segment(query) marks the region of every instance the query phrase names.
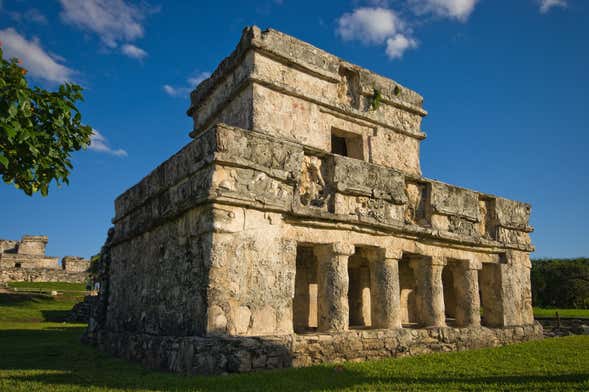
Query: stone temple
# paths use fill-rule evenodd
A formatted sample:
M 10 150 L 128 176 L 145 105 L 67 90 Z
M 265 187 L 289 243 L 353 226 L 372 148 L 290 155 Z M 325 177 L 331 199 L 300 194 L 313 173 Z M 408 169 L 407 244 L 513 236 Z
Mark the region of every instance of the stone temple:
M 20 241 L 0 239 L 0 285 L 10 282 L 17 281 L 46 282 L 62 282 L 83 283 L 89 278 L 87 272 L 91 261 L 77 256 L 64 256 L 60 265 L 57 257 L 48 256 L 45 254 L 48 237 L 43 235 L 23 235 Z
M 188 114 L 195 121 L 190 143 L 115 200 L 114 226 L 102 251 L 99 305 L 94 309 L 85 338 L 103 350 L 153 367 L 188 373 L 212 373 L 295 366 L 477 348 L 541 338 L 543 329 L 533 320 L 530 285 L 530 205 L 450 185 L 421 176 L 419 146 L 426 136 L 419 126 L 425 114 L 422 96 L 398 83 L 343 60 L 283 33 L 251 27 L 246 28 L 234 52 L 220 63 L 215 72 L 192 92 Z

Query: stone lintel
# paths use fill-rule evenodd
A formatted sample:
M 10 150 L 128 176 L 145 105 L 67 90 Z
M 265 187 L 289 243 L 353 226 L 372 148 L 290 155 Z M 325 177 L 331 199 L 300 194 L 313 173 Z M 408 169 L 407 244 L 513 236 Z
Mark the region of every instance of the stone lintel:
M 330 253 L 337 256 L 351 256 L 355 251 L 355 245 L 343 242 L 333 242 L 335 243 L 316 245 L 314 248 L 316 253 L 323 255 Z
M 453 258 L 448 258 L 447 261 L 455 262 L 460 264 L 463 269 L 468 270 L 480 270 L 482 267 L 482 263 L 481 261 L 474 258 L 463 259 Z
M 443 267 L 446 266 L 448 261 L 447 258 L 440 256 L 432 256 L 431 259 L 431 265 L 434 266 L 439 266 Z
M 388 260 L 389 259 L 400 260 L 403 256 L 403 251 L 400 249 L 384 248 L 383 251 L 384 255 L 383 253 L 384 258 Z

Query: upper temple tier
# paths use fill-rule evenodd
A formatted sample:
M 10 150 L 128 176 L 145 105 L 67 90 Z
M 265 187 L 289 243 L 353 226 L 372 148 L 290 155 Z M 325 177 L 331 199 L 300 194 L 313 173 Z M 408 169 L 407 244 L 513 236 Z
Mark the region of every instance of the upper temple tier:
M 300 40 L 271 29 L 264 31 L 255 26 L 245 28 L 238 46 L 231 55 L 222 61 L 214 73 L 191 93 L 191 105 L 186 113 L 194 119 L 194 129 L 190 135 L 194 137 L 211 126 L 220 122 L 296 142 L 328 152 L 338 153 L 379 165 L 396 169 L 412 175 L 420 175 L 419 145 L 426 135 L 420 129 L 422 117 L 428 113 L 422 108 L 423 99 L 420 95 L 396 82 L 341 59 Z

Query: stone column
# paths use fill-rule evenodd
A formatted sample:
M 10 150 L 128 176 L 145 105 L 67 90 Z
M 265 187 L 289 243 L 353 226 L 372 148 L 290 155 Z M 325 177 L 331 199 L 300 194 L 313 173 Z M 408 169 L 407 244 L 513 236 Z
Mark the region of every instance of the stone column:
M 314 248 L 318 263 L 318 331 L 324 332 L 329 331 L 344 331 L 348 330 L 349 322 L 349 311 L 347 294 L 349 285 L 348 268 L 348 259 L 354 252 L 354 246 L 339 242 L 326 245 L 319 245 Z
M 415 272 L 417 283 L 417 293 L 419 297 L 419 310 L 421 323 L 426 327 L 442 327 L 446 326 L 443 288 L 442 277 L 442 272 L 446 262 L 442 257 L 423 257 L 417 257 L 411 261 L 411 266 Z
M 473 261 L 466 261 L 462 263 L 461 268 L 455 269 L 453 277 L 456 290 L 456 299 L 457 303 L 456 312 L 456 325 L 459 327 L 479 327 L 481 322 L 480 311 L 480 302 L 478 278 L 478 271 L 481 267 L 480 263 L 476 263 Z
M 370 262 L 371 284 L 371 311 L 372 327 L 379 329 L 390 329 L 401 328 L 400 288 L 398 262 L 402 256 L 402 252 L 398 251 L 383 250 L 376 253 L 375 257 L 371 257 Z
M 504 309 L 504 296 L 502 278 L 502 272 L 501 268 L 504 264 L 494 263 L 482 263 L 482 267 L 479 272 L 480 276 L 480 288 L 483 311 L 483 317 L 484 325 L 489 327 L 498 328 L 505 326 Z

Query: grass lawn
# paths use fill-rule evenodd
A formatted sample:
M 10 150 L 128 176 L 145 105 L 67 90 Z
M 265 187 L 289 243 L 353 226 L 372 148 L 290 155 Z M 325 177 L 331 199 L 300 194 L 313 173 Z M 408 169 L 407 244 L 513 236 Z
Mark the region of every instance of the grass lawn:
M 19 293 L 17 294 L 0 292 L 0 320 L 0 327 L 6 322 L 29 323 L 31 328 L 41 328 L 45 325 L 40 322 L 60 322 L 67 317 L 72 307 L 83 299 L 84 294 L 66 292 L 54 297 L 46 294 L 36 293 Z M 0 347 L 0 355 L 3 351 L 1 345 Z
M 360 363 L 346 363 L 341 367 L 330 365 L 301 369 L 293 369 L 211 377 L 178 375 L 147 370 L 135 364 L 106 356 L 78 342 L 85 325 L 48 322 L 45 316 L 61 310 L 75 302 L 75 297 L 50 297 L 35 295 L 18 295 L 0 292 L 0 391 L 166 391 L 170 390 L 187 391 L 248 391 L 268 390 L 272 391 L 367 390 L 436 390 L 441 391 L 464 390 L 498 391 L 567 390 L 589 390 L 589 337 L 581 336 L 557 338 L 500 348 L 457 353 L 434 354 L 410 358 L 383 360 Z
M 587 318 L 589 318 L 589 309 L 566 309 L 544 308 L 538 308 L 534 307 L 534 317 L 556 317 L 555 312 L 558 312 L 559 316 L 562 317 Z
M 7 287 L 13 288 L 24 291 L 28 290 L 39 291 L 53 291 L 51 290 L 60 291 L 86 291 L 86 283 L 77 283 L 55 282 L 10 282 Z

